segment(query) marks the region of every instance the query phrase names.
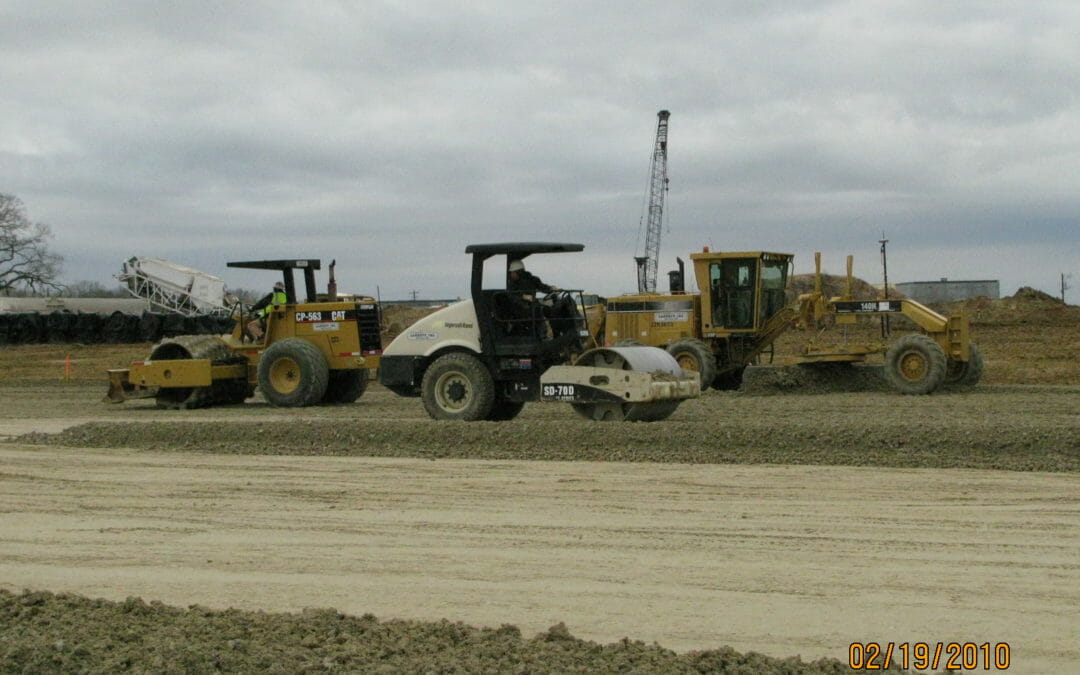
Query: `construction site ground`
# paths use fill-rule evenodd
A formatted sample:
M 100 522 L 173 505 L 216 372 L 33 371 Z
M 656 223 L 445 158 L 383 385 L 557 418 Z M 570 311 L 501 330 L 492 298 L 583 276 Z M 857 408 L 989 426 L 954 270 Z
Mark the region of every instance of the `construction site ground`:
M 103 405 L 104 371 L 145 355 L 147 345 L 9 347 L 0 351 L 4 374 L 0 384 L 0 670 L 340 671 L 523 672 L 671 671 L 846 672 L 850 643 L 1008 643 L 1013 673 L 1072 672 L 1080 656 L 1080 321 L 1075 308 L 1037 324 L 1020 310 L 976 324 L 976 337 L 988 365 L 983 383 L 972 389 L 911 398 L 887 392 L 757 394 L 713 391 L 683 404 L 666 423 L 604 425 L 577 418 L 565 404 L 532 404 L 513 422 L 460 424 L 430 421 L 419 403 L 373 386 L 355 405 L 282 410 L 261 402 L 196 411 L 158 411 L 151 400 Z

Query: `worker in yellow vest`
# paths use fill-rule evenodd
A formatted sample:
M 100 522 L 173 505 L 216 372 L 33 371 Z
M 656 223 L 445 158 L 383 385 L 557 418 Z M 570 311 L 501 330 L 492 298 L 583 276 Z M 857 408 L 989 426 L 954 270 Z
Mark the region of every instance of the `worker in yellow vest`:
M 274 307 L 286 304 L 288 300 L 285 291 L 284 282 L 279 281 L 274 284 L 273 290 L 257 302 L 251 308 L 255 318 L 247 324 L 248 333 L 253 340 L 261 340 L 265 331 L 267 315 L 272 311 Z

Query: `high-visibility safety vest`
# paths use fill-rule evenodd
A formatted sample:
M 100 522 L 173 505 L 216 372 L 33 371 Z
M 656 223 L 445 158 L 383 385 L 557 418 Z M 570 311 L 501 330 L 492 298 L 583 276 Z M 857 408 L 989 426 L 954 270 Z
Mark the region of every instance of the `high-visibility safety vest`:
M 263 318 L 267 316 L 275 305 L 283 305 L 287 303 L 287 297 L 284 291 L 275 290 L 272 294 L 271 302 L 267 306 L 262 308 L 259 313 L 259 318 Z

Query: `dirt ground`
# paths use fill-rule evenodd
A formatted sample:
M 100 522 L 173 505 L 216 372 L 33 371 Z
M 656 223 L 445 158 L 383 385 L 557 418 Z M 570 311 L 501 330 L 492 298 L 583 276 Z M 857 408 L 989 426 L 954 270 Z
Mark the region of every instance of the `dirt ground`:
M 296 613 L 306 608 L 333 608 L 347 616 L 518 628 L 518 644 L 547 644 L 548 628 L 564 623 L 574 637 L 606 645 L 625 639 L 658 645 L 648 658 L 685 659 L 694 649 L 846 661 L 850 642 L 1008 642 L 1015 672 L 1068 672 L 1080 657 L 1080 386 L 986 386 L 967 393 L 908 398 L 886 393 L 807 396 L 752 396 L 715 392 L 683 405 L 666 424 L 597 424 L 578 419 L 562 404 L 535 404 L 510 423 L 445 424 L 427 420 L 417 399 L 401 399 L 375 386 L 356 405 L 279 411 L 261 403 L 193 411 L 158 411 L 150 401 L 100 405 L 101 383 L 7 383 L 0 418 L 0 541 L 0 590 L 69 593 L 121 603 L 131 596 L 172 606 Z M 348 667 L 347 655 L 313 662 L 315 671 Z M 687 669 L 687 662 L 660 660 L 638 670 Z M 598 648 L 576 640 L 584 655 Z M 533 664 L 553 664 L 550 653 Z
M 1012 673 L 1076 672 L 1080 647 L 1080 310 L 1028 288 L 1007 299 L 963 303 L 987 366 L 982 385 L 912 398 L 879 389 L 841 394 L 822 387 L 791 387 L 770 395 L 712 391 L 683 405 L 663 424 L 597 424 L 578 418 L 563 404 L 532 404 L 513 422 L 457 424 L 430 421 L 419 403 L 373 386 L 355 405 L 275 410 L 261 401 L 196 411 L 160 411 L 149 400 L 103 405 L 104 371 L 146 355 L 148 345 L 26 345 L 0 351 L 0 672 L 847 672 L 850 643 L 929 643 L 1008 644 Z M 791 332 L 778 345 L 777 356 L 794 355 L 806 336 Z

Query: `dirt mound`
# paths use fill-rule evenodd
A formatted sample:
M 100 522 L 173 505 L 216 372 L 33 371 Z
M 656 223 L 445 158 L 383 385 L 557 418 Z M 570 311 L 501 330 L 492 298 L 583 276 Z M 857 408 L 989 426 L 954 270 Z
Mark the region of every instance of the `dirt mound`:
M 891 391 L 890 387 L 884 378 L 881 365 L 854 366 L 842 363 L 823 363 L 816 364 L 781 366 L 750 366 L 744 372 L 740 390 L 744 393 L 762 395 L 786 393 L 813 394 L 840 392 Z
M 406 329 L 418 320 L 444 307 L 444 305 L 430 306 L 417 306 L 397 304 L 381 307 L 383 322 L 382 339 L 384 347 Z
M 776 659 L 751 652 L 744 655 L 728 648 L 679 654 L 660 646 L 627 639 L 605 646 L 573 637 L 561 622 L 530 639 L 523 638 L 518 627 L 477 628 L 458 622 L 381 621 L 369 614 L 354 618 L 331 609 L 309 609 L 297 615 L 233 610 L 215 611 L 193 605 L 185 610 L 133 597 L 119 603 L 88 599 L 76 595 L 26 591 L 18 595 L 0 589 L 0 671 L 45 673 L 78 672 L 267 672 L 271 673 L 326 672 L 502 672 L 535 673 L 675 672 L 848 673 L 847 665 L 833 658 L 807 663 L 798 658 Z
M 815 286 L 815 274 L 798 274 L 792 276 L 789 281 L 788 288 L 789 299 L 796 299 L 799 295 L 812 292 Z M 822 274 L 822 293 L 827 298 L 844 295 L 847 287 L 846 276 L 841 276 Z M 875 299 L 881 297 L 881 292 L 870 283 L 862 279 L 855 277 L 852 284 L 852 295 L 858 299 Z M 904 297 L 893 290 L 892 296 L 897 297 Z
M 1045 326 L 1080 326 L 1080 307 L 1066 304 L 1059 299 L 1046 293 L 1030 287 L 1022 287 L 1014 295 L 998 299 L 978 297 L 956 302 L 930 304 L 933 309 L 947 315 L 962 311 L 966 313 L 973 324 L 1008 326 L 1024 325 Z

